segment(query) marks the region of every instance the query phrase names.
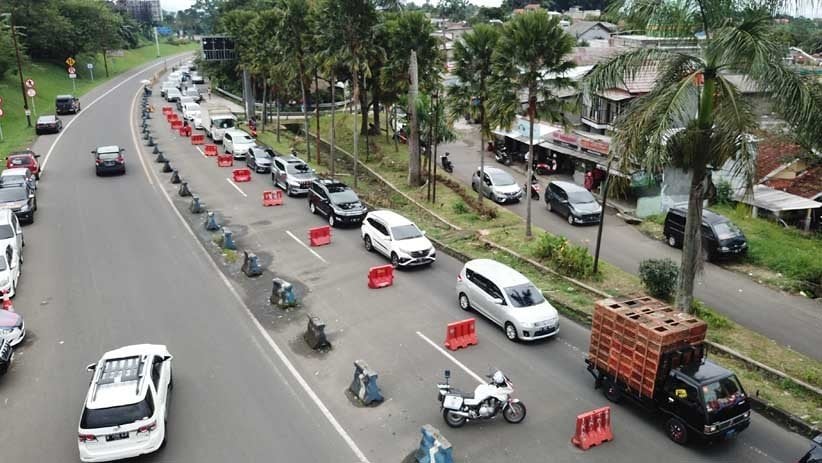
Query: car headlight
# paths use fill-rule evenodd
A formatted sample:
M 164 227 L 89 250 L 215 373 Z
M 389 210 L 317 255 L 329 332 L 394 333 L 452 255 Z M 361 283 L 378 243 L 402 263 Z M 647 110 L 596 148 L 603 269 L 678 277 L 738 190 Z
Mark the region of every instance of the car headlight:
M 726 246 L 722 246 L 721 248 L 720 246 L 720 251 L 726 252 L 730 250 L 730 248 Z
M 17 327 L 0 327 L 0 335 L 7 335 L 12 333 L 16 328 Z
M 715 425 L 705 425 L 704 428 L 704 433 L 708 434 L 713 433 L 717 430 L 717 426 Z
M 299 187 L 300 185 L 301 184 L 297 181 L 293 180 L 288 180 L 288 184 L 295 187 Z

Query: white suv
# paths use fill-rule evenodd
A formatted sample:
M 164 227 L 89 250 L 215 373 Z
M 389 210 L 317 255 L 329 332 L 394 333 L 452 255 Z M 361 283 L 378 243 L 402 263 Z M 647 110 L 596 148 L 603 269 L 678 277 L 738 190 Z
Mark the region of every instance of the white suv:
M 84 462 L 102 462 L 134 457 L 156 451 L 165 443 L 169 400 L 173 385 L 171 357 L 165 345 L 140 344 L 127 346 L 105 353 L 97 364 L 92 364 L 87 367 L 93 374 L 79 424 L 78 439 L 80 459 Z
M 425 232 L 420 230 L 415 224 L 406 218 L 394 212 L 386 210 L 377 210 L 367 214 L 360 229 L 365 248 L 369 252 L 375 250 L 389 258 L 394 268 L 399 267 L 431 264 L 436 261 L 436 251 L 431 242 L 424 236 Z

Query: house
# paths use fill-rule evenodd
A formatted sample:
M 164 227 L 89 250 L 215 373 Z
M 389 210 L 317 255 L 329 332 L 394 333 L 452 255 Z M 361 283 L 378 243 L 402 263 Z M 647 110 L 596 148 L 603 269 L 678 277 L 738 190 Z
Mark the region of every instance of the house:
M 566 31 L 579 41 L 582 40 L 588 41 L 595 40 L 608 40 L 613 33 L 617 32 L 618 27 L 614 24 L 602 21 L 593 21 L 575 20 Z
M 573 7 L 565 12 L 565 15 L 569 17 L 573 20 L 582 20 L 594 18 L 599 18 L 601 15 L 601 10 L 582 10 L 578 7 Z

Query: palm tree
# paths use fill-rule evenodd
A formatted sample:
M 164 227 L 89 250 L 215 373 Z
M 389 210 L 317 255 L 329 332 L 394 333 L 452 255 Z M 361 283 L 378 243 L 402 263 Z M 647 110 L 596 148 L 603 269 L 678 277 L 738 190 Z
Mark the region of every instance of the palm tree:
M 281 0 L 280 7 L 283 12 L 277 35 L 277 42 L 282 49 L 283 55 L 286 59 L 291 58 L 296 61 L 302 98 L 302 106 L 307 156 L 310 161 L 311 155 L 309 129 L 308 102 L 306 88 L 309 78 L 307 71 L 309 64 L 309 44 L 314 26 L 310 20 L 310 10 L 309 3 L 305 0 Z
M 559 119 L 563 116 L 556 110 L 563 106 L 552 92 L 573 85 L 564 75 L 575 65 L 566 58 L 575 44 L 575 39 L 563 31 L 557 17 L 550 17 L 543 9 L 516 15 L 504 25 L 495 49 L 491 101 L 493 116 L 504 127 L 510 127 L 517 114 L 521 112 L 521 102 L 518 94 L 521 89 L 527 89 L 527 112 L 530 124 L 529 143 L 529 159 L 527 169 L 528 180 L 533 174 L 533 128 L 538 111 L 550 119 Z M 531 238 L 531 195 L 526 192 L 526 237 Z
M 447 99 L 447 103 L 450 110 L 449 119 L 453 121 L 465 114 L 478 114 L 480 123 L 480 145 L 479 149 L 480 169 L 484 175 L 484 161 L 485 139 L 491 137 L 490 126 L 486 117 L 486 107 L 488 103 L 488 96 L 493 54 L 500 34 L 498 28 L 489 24 L 476 24 L 472 31 L 463 35 L 460 40 L 455 43 L 454 50 L 455 69 L 454 74 L 458 79 L 459 83 L 450 89 Z M 478 199 L 482 204 L 483 196 L 479 190 Z
M 658 29 L 659 18 L 679 18 L 664 29 L 669 36 L 690 37 L 699 31 L 704 37 L 693 51 L 685 52 L 663 49 L 637 49 L 615 57 L 597 66 L 586 79 L 587 90 L 592 94 L 615 87 L 642 72 L 656 71 L 656 84 L 649 93 L 637 99 L 617 123 L 613 145 L 623 168 L 642 166 L 649 171 L 656 171 L 669 164 L 689 170 L 691 176 L 686 224 L 675 305 L 681 310 L 691 312 L 694 280 L 701 261 L 701 221 L 704 194 L 710 182 L 708 170 L 733 160 L 738 174 L 751 183 L 754 153 L 750 134 L 758 125 L 751 103 L 741 97 L 739 89 L 727 78 L 728 74 L 743 74 L 769 98 L 775 110 L 800 134 L 812 135 L 809 139 L 820 140 L 822 97 L 818 85 L 792 71 L 783 61 L 787 51 L 774 37 L 770 25 L 774 13 L 784 7 L 784 2 L 759 0 L 742 3 L 684 0 L 673 6 L 662 4 L 626 4 L 624 11 L 636 23 L 644 23 L 647 29 Z

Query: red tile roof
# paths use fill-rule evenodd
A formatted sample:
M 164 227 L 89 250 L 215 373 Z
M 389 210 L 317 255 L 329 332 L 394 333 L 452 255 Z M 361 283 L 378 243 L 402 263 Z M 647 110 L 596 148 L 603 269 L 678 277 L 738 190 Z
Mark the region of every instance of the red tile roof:
M 756 161 L 756 179 L 757 183 L 761 181 L 779 167 L 795 158 L 799 154 L 801 150 L 799 146 L 786 140 L 775 137 L 770 136 L 762 139 L 758 144 L 758 153 Z
M 795 179 L 791 180 L 789 185 L 783 189 L 785 191 L 800 196 L 811 199 L 822 193 L 822 165 L 810 168 L 799 174 Z M 774 188 L 778 188 L 772 185 L 768 185 Z

